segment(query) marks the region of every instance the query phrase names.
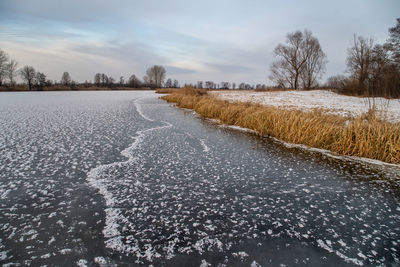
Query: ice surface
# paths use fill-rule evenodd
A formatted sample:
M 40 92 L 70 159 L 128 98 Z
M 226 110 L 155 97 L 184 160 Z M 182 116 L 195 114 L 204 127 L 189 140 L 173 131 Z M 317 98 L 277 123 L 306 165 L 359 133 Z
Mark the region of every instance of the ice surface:
M 62 265 L 66 262 L 82 266 L 119 266 L 140 264 L 157 266 L 216 265 L 274 266 L 313 265 L 339 266 L 364 265 L 384 266 L 397 263 L 399 258 L 400 228 L 399 187 L 394 176 L 383 169 L 377 170 L 362 164 L 290 147 L 243 132 L 215 125 L 166 104 L 150 93 L 134 92 L 88 92 L 77 95 L 66 93 L 30 94 L 29 100 L 5 94 L 0 100 L 0 125 L 6 125 L 0 138 L 0 161 L 0 186 L 2 198 L 0 204 L 0 264 L 17 263 L 21 265 Z

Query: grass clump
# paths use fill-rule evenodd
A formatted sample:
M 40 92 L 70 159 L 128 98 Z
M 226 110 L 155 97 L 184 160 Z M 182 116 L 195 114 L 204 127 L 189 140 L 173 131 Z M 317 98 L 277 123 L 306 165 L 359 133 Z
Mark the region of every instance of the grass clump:
M 169 95 L 161 97 L 166 101 L 174 103 L 179 107 L 195 110 L 201 117 L 217 119 L 226 124 L 239 126 L 253 130 L 263 136 L 271 136 L 290 143 L 301 144 L 317 148 L 325 149 L 343 155 L 363 157 L 380 160 L 385 162 L 399 164 L 400 160 L 400 123 L 390 123 L 375 117 L 368 120 L 361 116 L 350 120 L 338 115 L 328 115 L 318 109 L 308 112 L 296 110 L 289 110 L 249 103 L 238 102 L 234 103 L 218 99 L 208 95 L 206 90 L 195 89 L 188 87 L 173 92 Z

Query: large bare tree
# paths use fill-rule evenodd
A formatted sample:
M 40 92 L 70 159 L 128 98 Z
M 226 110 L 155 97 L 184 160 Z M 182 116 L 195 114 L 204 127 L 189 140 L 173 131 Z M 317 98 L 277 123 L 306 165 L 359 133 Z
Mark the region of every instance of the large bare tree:
M 318 40 L 310 35 L 312 34 L 305 34 L 305 39 L 306 53 L 307 59 L 301 70 L 300 77 L 303 84 L 303 88 L 307 89 L 311 89 L 317 85 L 317 80 L 321 77 L 325 70 L 325 67 L 327 62 L 327 58 L 320 45 Z
M 162 85 L 165 79 L 166 75 L 166 71 L 164 67 L 159 65 L 155 65 L 147 69 L 146 74 L 143 78 L 145 82 L 146 83 L 151 86 L 154 87 L 158 88 L 162 87 Z
M 301 79 L 303 83 L 304 88 L 311 88 L 322 73 L 326 64 L 326 56 L 321 47 L 317 38 L 313 37 L 310 31 L 305 30 L 304 32 L 298 31 L 287 34 L 286 40 L 286 44 L 279 44 L 274 50 L 274 56 L 276 57 L 276 61 L 272 63 L 270 68 L 271 72 L 270 79 L 277 83 L 279 86 L 299 89 Z
M 35 69 L 31 66 L 24 66 L 20 71 L 21 78 L 27 82 L 30 90 L 32 89 L 32 85 L 35 78 L 35 73 L 36 75 Z

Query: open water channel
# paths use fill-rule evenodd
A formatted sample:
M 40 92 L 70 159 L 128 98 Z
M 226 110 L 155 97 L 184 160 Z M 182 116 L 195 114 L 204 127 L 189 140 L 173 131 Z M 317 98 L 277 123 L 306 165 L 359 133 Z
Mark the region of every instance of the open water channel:
M 400 266 L 400 193 L 399 176 L 390 172 L 354 162 L 332 158 L 316 153 L 287 147 L 272 140 L 217 125 L 199 118 L 191 112 L 176 108 L 159 99 L 155 92 L 56 92 L 0 93 L 0 263 L 4 266 L 131 266 L 139 265 L 168 266 L 366 266 Z

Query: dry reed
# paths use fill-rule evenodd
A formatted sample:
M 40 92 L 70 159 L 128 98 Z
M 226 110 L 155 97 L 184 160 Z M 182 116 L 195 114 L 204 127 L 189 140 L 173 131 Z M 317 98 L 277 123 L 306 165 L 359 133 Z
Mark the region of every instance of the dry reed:
M 166 101 L 175 103 L 179 107 L 193 109 L 202 117 L 217 119 L 226 124 L 239 126 L 253 130 L 263 136 L 271 136 L 289 143 L 301 144 L 317 148 L 325 149 L 343 155 L 362 157 L 380 160 L 385 162 L 399 164 L 400 160 L 400 123 L 391 123 L 375 118 L 367 120 L 363 116 L 349 120 L 341 116 L 324 114 L 321 110 L 316 109 L 311 112 L 307 112 L 296 110 L 288 110 L 263 106 L 256 104 L 239 102 L 233 103 L 215 98 L 206 94 L 206 92 L 191 88 L 185 88 L 162 97 Z

